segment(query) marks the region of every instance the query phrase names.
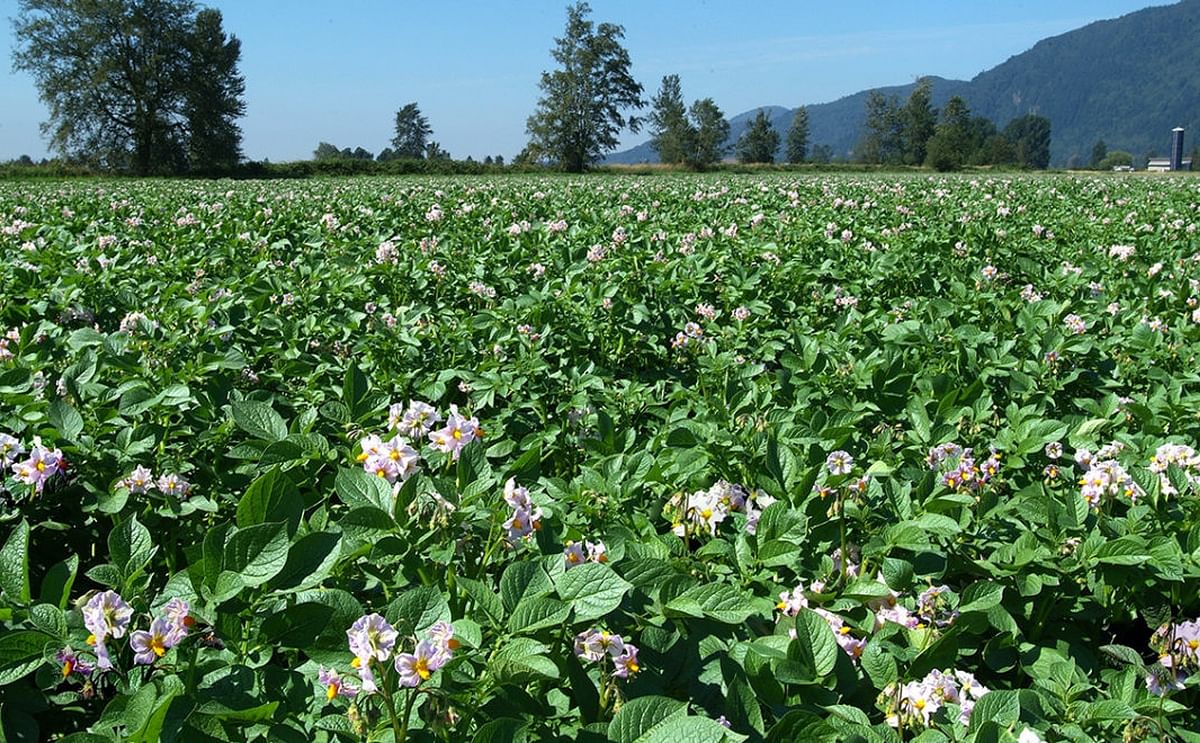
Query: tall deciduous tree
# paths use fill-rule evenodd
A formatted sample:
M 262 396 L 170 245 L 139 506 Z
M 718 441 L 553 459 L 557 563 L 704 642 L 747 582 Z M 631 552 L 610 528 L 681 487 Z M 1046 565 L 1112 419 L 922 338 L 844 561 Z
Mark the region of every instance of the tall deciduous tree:
M 31 73 L 51 116 L 42 126 L 53 148 L 66 156 L 87 159 L 107 167 L 130 168 L 138 174 L 185 168 L 189 154 L 200 168 L 227 164 L 236 158 L 241 136 L 235 122 L 244 110 L 241 98 L 244 86 L 237 69 L 241 43 L 222 32 L 220 14 L 213 10 L 200 14 L 192 0 L 21 0 L 14 25 L 17 41 L 13 56 L 14 68 Z
M 621 43 L 625 33 L 621 26 L 609 23 L 594 24 L 588 18 L 592 10 L 586 2 L 580 2 L 568 7 L 565 35 L 557 39 L 551 54 L 560 67 L 552 72 L 543 72 L 540 83 L 542 97 L 535 112 L 527 121 L 527 131 L 531 139 L 528 151 L 541 153 L 567 171 L 579 172 L 619 144 L 618 135 L 625 127 L 637 133 L 641 122 L 636 116 L 625 112 L 644 107 L 643 88 L 630 74 L 630 56 Z
M 679 75 L 664 75 L 659 92 L 651 100 L 652 111 L 648 117 L 652 136 L 650 144 L 657 153 L 661 162 L 669 164 L 679 164 L 684 162 L 692 148 L 695 131 L 687 117 L 687 108 L 684 102 Z
M 927 76 L 919 80 L 900 113 L 901 141 L 904 163 L 919 165 L 925 162 L 927 143 L 935 133 L 937 121 L 937 113 L 932 104 L 932 82 Z
M 764 109 L 760 109 L 752 123 L 743 134 L 737 144 L 737 151 L 738 159 L 744 163 L 773 163 L 780 143 L 779 134 L 773 127 Z
M 971 123 L 970 110 L 964 99 L 957 95 L 948 100 L 943 110 L 934 135 L 927 144 L 926 164 L 940 171 L 958 170 L 966 163 L 971 154 Z
M 432 131 L 427 119 L 421 112 L 417 104 L 413 102 L 405 105 L 395 114 L 395 135 L 392 140 L 393 157 L 416 159 L 425 157 Z
M 789 163 L 796 164 L 804 162 L 807 158 L 810 129 L 807 107 L 802 106 L 795 111 L 792 123 L 787 135 L 786 144 L 786 158 Z
M 902 155 L 901 128 L 901 117 L 897 100 L 883 95 L 880 91 L 870 91 L 866 103 L 866 111 L 865 130 L 856 152 L 856 158 L 862 162 L 878 164 L 883 163 L 890 164 L 900 162 Z
M 1011 121 L 1004 130 L 1004 134 L 1013 147 L 1018 165 L 1028 168 L 1041 169 L 1048 167 L 1050 159 L 1051 123 L 1049 119 L 1035 114 L 1027 114 Z
M 233 168 L 241 159 L 241 131 L 236 122 L 245 114 L 245 81 L 238 71 L 241 48 L 240 39 L 224 34 L 221 13 L 213 9 L 204 9 L 197 14 L 188 47 L 191 58 L 189 80 L 185 93 L 184 111 L 189 136 L 188 147 L 189 164 L 192 169 L 203 171 L 223 171 Z
M 688 157 L 688 166 L 700 170 L 720 161 L 726 152 L 725 142 L 729 138 L 730 126 L 723 113 L 711 97 L 694 101 L 689 112 L 695 135 L 692 149 Z

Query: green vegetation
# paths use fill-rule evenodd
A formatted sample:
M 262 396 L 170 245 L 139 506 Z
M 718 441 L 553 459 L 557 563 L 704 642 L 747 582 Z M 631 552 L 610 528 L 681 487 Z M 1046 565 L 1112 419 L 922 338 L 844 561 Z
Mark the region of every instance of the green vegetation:
M 1088 177 L 717 176 L 355 179 L 291 183 L 128 180 L 0 183 L 0 729 L 8 740 L 473 741 L 1194 741 L 1200 738 L 1200 596 L 1200 392 L 1195 191 L 1191 179 Z

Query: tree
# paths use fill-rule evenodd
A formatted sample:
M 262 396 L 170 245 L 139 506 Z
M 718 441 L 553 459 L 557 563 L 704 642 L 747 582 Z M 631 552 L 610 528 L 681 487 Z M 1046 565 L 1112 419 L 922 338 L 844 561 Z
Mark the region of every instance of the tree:
M 872 91 L 868 94 L 866 105 L 865 131 L 857 149 L 856 158 L 862 162 L 878 164 L 900 162 L 902 154 L 900 115 L 897 101 L 894 97 L 888 98 L 878 91 Z
M 1099 168 L 1102 161 L 1107 157 L 1108 153 L 1107 146 L 1103 139 L 1099 139 L 1094 145 L 1092 149 L 1091 159 L 1090 163 L 1092 168 Z
M 829 164 L 833 158 L 832 148 L 828 145 L 821 144 L 813 147 L 810 158 L 811 162 L 819 164 Z
M 196 167 L 205 169 L 233 164 L 239 157 L 240 133 L 234 121 L 244 113 L 244 83 L 237 70 L 241 43 L 234 37 L 224 36 L 219 11 L 198 11 L 192 0 L 21 0 L 14 25 L 17 41 L 13 58 L 15 69 L 31 73 L 50 114 L 43 127 L 52 147 L 67 157 L 87 160 L 104 167 L 130 168 L 136 173 L 183 169 L 190 158 Z
M 341 153 L 337 147 L 330 143 L 322 141 L 318 145 L 313 154 L 313 159 L 317 161 L 335 160 L 341 158 Z
M 652 110 L 649 119 L 652 137 L 649 143 L 658 155 L 661 162 L 669 164 L 679 164 L 684 162 L 692 149 L 695 132 L 687 117 L 687 109 L 682 94 L 679 75 L 668 75 L 663 78 L 659 92 L 651 101 Z
M 534 114 L 527 120 L 527 131 L 531 139 L 530 152 L 539 152 L 569 172 L 579 172 L 619 144 L 618 135 L 625 127 L 636 133 L 640 128 L 640 120 L 634 115 L 625 116 L 625 110 L 643 108 L 642 87 L 630 74 L 630 57 L 620 41 L 625 37 L 623 27 L 608 23 L 594 24 L 588 19 L 591 9 L 587 3 L 579 2 L 567 8 L 567 21 L 564 36 L 557 38 L 552 54 L 560 69 L 542 74 L 540 84 L 542 95 Z
M 701 170 L 713 164 L 720 162 L 726 151 L 725 143 L 730 133 L 730 126 L 720 109 L 711 97 L 694 102 L 690 109 L 690 118 L 695 131 L 693 146 L 687 160 L 688 165 L 694 169 Z
M 927 144 L 935 133 L 937 121 L 937 113 L 932 104 L 932 79 L 924 77 L 919 79 L 903 109 L 899 111 L 901 144 L 904 163 L 919 165 L 925 162 Z
M 780 141 L 779 135 L 774 129 L 764 109 L 759 109 L 752 123 L 743 133 L 736 146 L 737 158 L 743 163 L 773 163 Z
M 498 166 L 502 166 L 506 163 L 503 155 L 497 155 L 494 159 L 494 164 Z
M 793 164 L 801 163 L 806 160 L 808 152 L 808 143 L 810 131 L 807 107 L 801 106 L 795 112 L 791 126 L 787 134 L 786 147 L 786 161 Z
M 394 152 L 390 147 L 386 147 L 376 155 L 376 161 L 381 162 L 385 162 L 397 159 Z
M 1107 151 L 1105 157 L 1096 164 L 1099 170 L 1111 170 L 1117 166 L 1133 167 L 1133 155 L 1127 151 L 1115 150 Z
M 245 79 L 237 72 L 241 49 L 240 40 L 224 34 L 221 13 L 213 9 L 203 9 L 196 15 L 193 32 L 189 38 L 188 49 L 191 58 L 190 73 L 185 91 L 184 112 L 188 133 L 188 160 L 190 168 L 204 172 L 230 171 L 241 159 L 241 131 L 236 121 L 245 114 Z
M 405 104 L 395 115 L 395 135 L 391 142 L 395 158 L 401 158 L 418 159 L 424 157 L 428 144 L 428 138 L 432 133 L 427 118 L 421 113 L 416 102 Z
M 1048 167 L 1050 158 L 1051 122 L 1047 118 L 1033 114 L 1028 114 L 1011 121 L 1004 130 L 1005 136 L 1013 146 L 1017 164 L 1024 168 L 1044 169 Z
M 431 160 L 450 160 L 451 158 L 450 153 L 442 148 L 439 143 L 435 141 L 432 141 L 427 144 L 425 155 L 426 159 Z
M 947 101 L 934 134 L 927 144 L 926 164 L 940 171 L 958 170 L 966 163 L 971 153 L 971 122 L 970 111 L 965 101 L 960 96 L 954 96 Z

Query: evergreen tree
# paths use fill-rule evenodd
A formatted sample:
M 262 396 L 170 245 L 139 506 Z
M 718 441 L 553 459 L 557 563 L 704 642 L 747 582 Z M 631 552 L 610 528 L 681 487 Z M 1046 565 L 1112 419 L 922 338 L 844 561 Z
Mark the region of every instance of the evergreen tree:
M 1107 146 L 1103 139 L 1099 139 L 1094 145 L 1092 149 L 1090 164 L 1092 168 L 1098 168 L 1103 160 L 1107 157 L 1108 153 Z
M 668 164 L 680 164 L 686 160 L 689 152 L 693 149 L 693 141 L 696 133 L 687 117 L 687 109 L 682 94 L 679 75 L 669 75 L 664 77 L 658 94 L 651 100 L 652 110 L 649 116 L 652 136 L 650 144 L 658 155 L 661 162 Z
M 720 162 L 726 151 L 725 143 L 730 133 L 730 126 L 720 109 L 710 97 L 694 102 L 690 109 L 690 120 L 695 133 L 687 160 L 689 166 L 699 170 Z
M 567 21 L 564 36 L 557 38 L 552 54 L 560 69 L 542 74 L 540 85 L 543 94 L 534 113 L 527 121 L 527 131 L 531 139 L 530 150 L 540 152 L 569 172 L 579 172 L 619 144 L 618 134 L 626 127 L 636 133 L 640 128 L 640 120 L 634 115 L 625 115 L 626 110 L 643 108 L 642 87 L 630 74 L 631 63 L 627 50 L 620 44 L 625 32 L 621 26 L 608 23 L 594 24 L 588 19 L 591 9 L 587 3 L 579 2 L 567 8 Z
M 807 107 L 801 106 L 795 112 L 792 123 L 787 135 L 786 146 L 786 156 L 787 162 L 794 164 L 802 163 L 806 160 L 808 152 L 808 143 L 810 131 Z
M 736 146 L 736 150 L 739 161 L 743 163 L 773 163 L 780 143 L 779 134 L 774 129 L 764 109 L 760 109 L 753 121 L 740 138 Z
M 900 136 L 904 163 L 919 165 L 925 163 L 927 143 L 935 133 L 937 121 L 937 113 L 932 104 L 932 79 L 923 76 L 917 83 L 904 107 L 899 113 L 901 132 Z
M 395 115 L 395 134 L 392 140 L 395 158 L 419 159 L 425 156 L 428 145 L 428 138 L 432 134 L 432 130 L 426 117 L 421 113 L 417 103 L 411 102 L 402 107 Z

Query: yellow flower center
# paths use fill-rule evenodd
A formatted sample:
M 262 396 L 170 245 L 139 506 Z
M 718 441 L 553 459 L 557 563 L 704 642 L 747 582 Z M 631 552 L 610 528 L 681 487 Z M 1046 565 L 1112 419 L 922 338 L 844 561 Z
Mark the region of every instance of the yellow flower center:
M 839 629 L 839 633 L 842 635 L 846 635 L 850 633 L 851 631 L 849 627 L 845 626 L 844 626 Z
M 45 471 L 46 467 L 45 463 L 41 461 L 38 461 L 35 466 L 38 471 L 41 472 Z
M 454 429 L 452 433 L 452 437 L 457 441 L 462 439 L 462 432 L 458 429 Z
M 641 669 L 636 661 L 630 661 L 626 663 L 627 670 L 631 673 L 636 673 Z
M 150 640 L 150 648 L 157 657 L 162 657 L 166 651 L 164 644 L 164 638 L 156 635 Z
M 327 700 L 333 700 L 337 696 L 338 692 L 338 685 L 333 683 L 328 685 L 326 694 Z
M 62 669 L 62 677 L 65 678 L 69 676 L 73 672 L 75 664 L 73 660 L 68 660 L 63 664 Z
M 90 646 L 94 646 L 98 640 L 94 634 L 89 634 L 86 639 L 86 643 Z
M 706 508 L 701 511 L 701 515 L 704 520 L 707 520 L 711 518 L 713 514 L 713 510 L 709 508 Z
M 918 698 L 914 703 L 915 708 L 920 711 L 923 710 L 926 705 L 926 701 L 922 698 Z
M 1188 645 L 1189 649 L 1194 650 L 1200 649 L 1200 640 L 1194 639 L 1188 641 Z
M 414 670 L 422 680 L 428 680 L 432 673 L 428 667 L 428 661 L 423 658 L 418 658 L 414 665 Z
M 369 454 L 366 452 L 361 452 L 356 458 L 358 462 L 362 462 L 369 458 Z

